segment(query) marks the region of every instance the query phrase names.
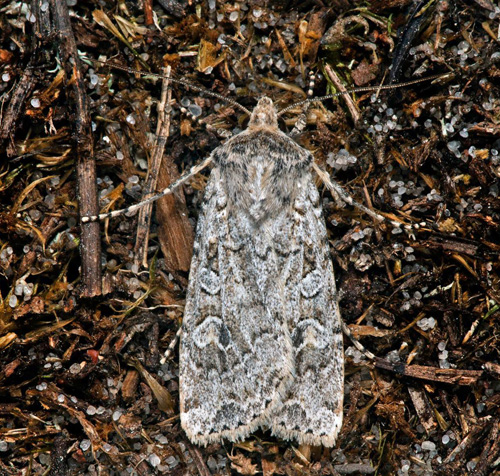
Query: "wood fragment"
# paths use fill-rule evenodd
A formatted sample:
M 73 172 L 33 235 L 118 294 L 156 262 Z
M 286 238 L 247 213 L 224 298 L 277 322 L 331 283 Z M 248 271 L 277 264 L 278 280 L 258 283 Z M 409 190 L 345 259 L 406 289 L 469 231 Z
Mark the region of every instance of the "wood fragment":
M 84 85 L 81 73 L 81 67 L 75 39 L 71 25 L 68 8 L 66 2 L 50 0 L 50 4 L 59 41 L 59 51 L 66 74 L 67 81 L 70 81 L 69 94 L 75 106 L 74 135 L 76 143 L 78 193 L 80 216 L 94 215 L 99 213 L 96 179 L 96 171 L 90 115 L 88 111 Z M 101 251 L 100 226 L 98 222 L 82 224 L 81 230 L 81 244 L 80 248 L 82 264 L 81 266 L 82 296 L 89 297 L 100 295 L 102 291 Z
M 345 102 L 351 114 L 354 124 L 357 125 L 361 119 L 361 115 L 358 107 L 352 99 L 349 94 L 345 94 L 340 97 L 345 101 Z M 325 69 L 330 79 L 339 92 L 346 92 L 347 89 L 342 82 L 338 76 L 330 66 L 326 64 Z
M 188 218 L 188 213 L 182 190 L 180 190 L 173 194 L 158 200 L 156 211 L 159 225 L 158 230 L 158 237 L 168 268 L 174 272 L 180 271 L 185 272 L 189 270 L 194 237 L 193 230 Z M 156 190 L 162 190 L 180 176 L 170 157 L 166 155 L 162 165 L 162 159 L 169 134 L 170 124 L 170 117 L 169 110 L 171 99 L 171 91 L 168 80 L 170 72 L 170 66 L 165 71 L 165 77 L 162 83 L 162 94 L 158 109 L 158 121 L 155 140 L 148 172 L 148 177 L 144 190 L 144 197 L 154 194 Z M 139 211 L 139 217 L 135 249 L 134 250 L 136 263 L 148 267 L 147 255 L 149 231 L 153 204 L 149 204 Z
M 190 454 L 198 470 L 199 476 L 211 476 L 211 473 L 206 465 L 205 461 L 198 448 L 194 446 L 187 442 L 187 447 Z
M 392 371 L 398 374 L 414 378 L 439 382 L 457 385 L 469 386 L 474 384 L 481 378 L 484 372 L 480 370 L 443 369 L 429 366 L 397 364 L 392 363 L 384 359 L 378 358 L 375 361 L 376 367 L 383 369 Z
M 137 388 L 139 381 L 139 375 L 138 371 L 134 370 L 129 370 L 126 375 L 122 385 L 121 391 L 124 399 L 128 401 L 132 401 L 136 398 L 137 394 Z
M 490 474 L 495 465 L 494 462 L 497 458 L 500 451 L 499 424 L 499 419 L 495 418 L 492 423 L 490 431 L 485 445 L 483 442 L 483 448 L 478 463 L 474 469 L 474 476 L 486 476 Z
M 416 411 L 419 417 L 420 422 L 425 429 L 428 434 L 438 425 L 434 419 L 433 412 L 430 403 L 424 390 L 411 386 L 408 387 L 408 392 L 411 398 Z
M 443 463 L 444 465 L 448 465 L 452 463 L 454 467 L 458 469 L 461 463 L 465 458 L 466 453 L 469 448 L 476 444 L 478 439 L 482 433 L 486 431 L 490 426 L 489 424 L 485 425 L 488 421 L 484 421 L 483 424 L 479 424 L 474 427 L 462 440 L 450 453 L 444 460 Z
M 169 111 L 172 94 L 169 84 L 169 80 L 171 72 L 171 67 L 163 68 L 163 73 L 165 76 L 162 81 L 162 89 L 160 101 L 157 108 L 158 114 L 158 119 L 156 133 L 153 148 L 148 166 L 148 175 L 143 188 L 143 201 L 153 195 L 157 187 L 158 180 L 158 176 L 166 144 L 168 140 L 170 125 L 170 116 Z M 136 240 L 134 251 L 136 265 L 141 265 L 147 268 L 148 264 L 147 256 L 151 215 L 153 203 L 149 203 L 139 210 L 138 217 Z
M 341 475 L 354 475 L 358 474 L 363 475 L 369 475 L 375 473 L 375 469 L 373 466 L 366 464 L 362 464 L 350 463 L 352 464 L 334 465 L 334 468 L 337 473 Z

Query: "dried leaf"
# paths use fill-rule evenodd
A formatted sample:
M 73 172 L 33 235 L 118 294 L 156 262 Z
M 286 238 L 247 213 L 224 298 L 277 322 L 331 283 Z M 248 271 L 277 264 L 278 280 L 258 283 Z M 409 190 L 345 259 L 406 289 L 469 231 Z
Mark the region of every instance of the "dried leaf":
M 201 72 L 206 72 L 209 68 L 213 68 L 219 64 L 224 60 L 225 56 L 224 53 L 217 58 L 217 53 L 220 49 L 220 45 L 215 45 L 210 42 L 206 40 L 202 39 L 200 45 L 198 56 L 198 67 L 197 69 Z
M 267 459 L 262 459 L 262 466 L 263 476 L 273 476 L 277 468 L 277 464 L 275 462 L 266 460 Z
M 146 381 L 149 386 L 153 392 L 158 402 L 158 408 L 166 413 L 170 416 L 175 415 L 173 398 L 167 389 L 157 382 L 155 378 L 135 359 L 133 359 L 132 364 Z
M 239 474 L 248 475 L 253 475 L 259 472 L 257 468 L 257 465 L 252 463 L 250 458 L 245 457 L 243 454 L 239 453 L 236 456 L 228 455 L 232 462 L 231 467 L 236 470 Z
M 7 334 L 0 337 L 0 349 L 6 348 L 7 347 L 13 342 L 17 339 L 17 334 L 13 332 L 11 332 Z
M 378 337 L 385 337 L 392 334 L 394 332 L 389 330 L 378 329 L 372 326 L 362 325 L 358 325 L 350 324 L 349 328 L 354 337 L 357 338 L 365 336 Z

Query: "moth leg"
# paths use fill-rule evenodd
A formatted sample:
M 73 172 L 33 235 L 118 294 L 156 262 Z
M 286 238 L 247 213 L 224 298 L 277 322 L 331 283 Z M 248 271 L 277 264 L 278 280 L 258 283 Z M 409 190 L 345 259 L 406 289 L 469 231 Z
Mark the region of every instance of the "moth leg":
M 335 199 L 339 199 L 344 202 L 359 209 L 379 222 L 387 222 L 391 224 L 396 228 L 400 228 L 403 226 L 408 231 L 413 231 L 413 226 L 405 225 L 397 221 L 389 219 L 378 213 L 370 209 L 364 205 L 356 201 L 348 194 L 344 190 L 336 181 L 332 179 L 328 173 L 313 162 L 312 165 L 313 170 L 317 173 L 321 180 L 330 191 Z
M 163 365 L 172 354 L 176 345 L 178 342 L 182 334 L 182 327 L 179 327 L 179 328 L 164 354 L 159 363 Z
M 85 223 L 98 221 L 134 212 L 141 208 L 146 204 L 151 203 L 166 195 L 170 194 L 179 186 L 208 166 L 213 160 L 212 156 L 210 156 L 199 164 L 192 167 L 162 191 L 137 204 L 135 204 L 127 208 L 114 211 L 93 216 L 87 216 L 81 217 L 81 222 Z
M 342 330 L 346 336 L 350 339 L 354 346 L 369 359 L 375 361 L 378 359 L 375 355 L 364 347 L 362 343 L 353 336 L 349 328 L 342 319 L 341 324 Z
M 304 104 L 303 112 L 299 116 L 292 130 L 289 134 L 289 137 L 294 138 L 302 133 L 306 125 L 306 115 L 308 110 L 311 103 L 309 102 Z M 307 95 L 309 100 L 313 95 L 314 91 L 315 77 L 312 71 L 309 76 L 309 85 Z

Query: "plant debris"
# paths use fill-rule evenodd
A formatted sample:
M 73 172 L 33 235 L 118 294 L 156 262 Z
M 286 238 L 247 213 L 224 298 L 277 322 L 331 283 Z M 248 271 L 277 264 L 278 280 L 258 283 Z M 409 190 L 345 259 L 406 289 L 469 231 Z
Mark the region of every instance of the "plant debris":
M 5 1 L 0 5 L 0 154 L 0 474 L 100 475 L 357 474 L 433 475 L 499 474 L 500 374 L 499 338 L 500 166 L 500 8 L 489 0 L 287 2 L 256 0 L 232 2 L 172 0 L 134 2 L 33 0 L 28 3 Z M 370 361 L 346 338 L 345 423 L 335 448 L 299 447 L 260 431 L 244 442 L 193 447 L 180 427 L 178 401 L 178 355 L 161 360 L 181 324 L 194 229 L 208 174 L 204 172 L 140 217 L 126 216 L 80 226 L 79 217 L 127 207 L 207 157 L 228 132 L 241 132 L 248 118 L 232 105 L 186 88 L 109 67 L 104 62 L 155 74 L 170 66 L 171 75 L 237 101 L 249 110 L 265 94 L 281 109 L 305 98 L 309 71 L 317 75 L 316 96 L 360 86 L 380 86 L 449 72 L 447 77 L 401 89 L 351 94 L 309 107 L 306 130 L 298 139 L 355 199 L 403 226 L 379 224 L 358 210 L 335 201 L 325 189 L 323 200 L 343 319 L 377 359 Z M 302 108 L 296 107 L 283 116 L 281 127 L 290 131 Z

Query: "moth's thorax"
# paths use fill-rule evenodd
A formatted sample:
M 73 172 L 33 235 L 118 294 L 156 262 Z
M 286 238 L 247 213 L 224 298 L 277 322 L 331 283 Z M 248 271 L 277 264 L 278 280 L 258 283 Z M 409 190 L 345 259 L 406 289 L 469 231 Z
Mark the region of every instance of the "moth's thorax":
M 214 162 L 220 175 L 227 198 L 229 214 L 237 213 L 241 216 L 247 216 L 253 224 L 259 225 L 283 213 L 287 213 L 306 182 L 310 180 L 309 171 L 312 155 L 278 130 L 272 131 L 265 127 L 254 129 L 249 127 L 246 131 L 241 133 L 216 150 L 214 154 Z
M 278 129 L 277 111 L 272 100 L 268 97 L 264 97 L 260 99 L 252 112 L 248 126 L 249 129 L 266 128 L 274 129 Z

